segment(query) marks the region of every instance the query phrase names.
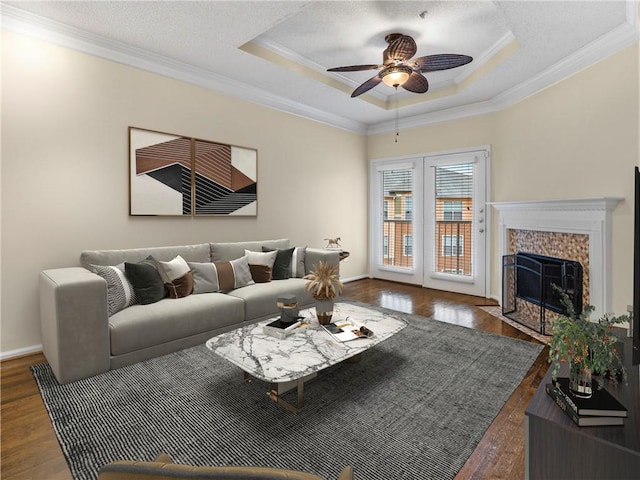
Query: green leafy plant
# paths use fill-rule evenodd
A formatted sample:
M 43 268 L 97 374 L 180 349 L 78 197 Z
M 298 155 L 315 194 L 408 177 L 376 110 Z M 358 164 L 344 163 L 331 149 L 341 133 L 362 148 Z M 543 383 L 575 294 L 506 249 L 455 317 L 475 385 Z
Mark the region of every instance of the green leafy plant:
M 607 373 L 612 382 L 617 380 L 619 373 L 626 382 L 626 372 L 618 350 L 616 346 L 617 338 L 614 331 L 614 326 L 630 320 L 629 315 L 614 316 L 610 314 L 606 314 L 595 322 L 590 321 L 589 317 L 595 308 L 591 305 L 586 305 L 580 315 L 576 314 L 574 307 L 567 294 L 554 286 L 561 293 L 561 301 L 567 312 L 567 315 L 559 315 L 551 320 L 552 336 L 549 346 L 549 353 L 548 362 L 554 364 L 552 372 L 553 380 L 557 379 L 561 364 L 570 362 L 576 368 L 585 375 L 603 376 Z M 600 381 L 599 388 L 604 383 Z
M 314 264 L 310 273 L 302 278 L 309 280 L 306 287 L 314 299 L 318 300 L 333 299 L 342 292 L 343 285 L 339 278 L 339 266 L 321 261 L 317 264 Z

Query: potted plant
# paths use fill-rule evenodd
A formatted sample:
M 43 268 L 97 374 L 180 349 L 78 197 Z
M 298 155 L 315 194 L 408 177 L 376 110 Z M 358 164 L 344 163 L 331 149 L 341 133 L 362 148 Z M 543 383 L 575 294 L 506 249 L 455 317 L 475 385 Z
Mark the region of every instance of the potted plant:
M 342 292 L 343 285 L 339 278 L 339 269 L 338 265 L 320 261 L 318 264 L 314 264 L 310 273 L 302 278 L 309 280 L 306 287 L 310 294 L 316 301 L 316 312 L 318 319 L 321 324 L 328 324 L 332 316 L 335 297 Z
M 549 346 L 549 363 L 553 362 L 552 379 L 556 381 L 562 363 L 569 363 L 569 383 L 571 392 L 576 396 L 588 399 L 592 394 L 592 376 L 606 377 L 615 383 L 619 379 L 626 380 L 626 372 L 618 350 L 616 346 L 617 338 L 614 331 L 614 326 L 630 320 L 629 315 L 614 316 L 610 314 L 606 314 L 595 322 L 590 321 L 589 316 L 595 308 L 590 305 L 586 305 L 581 314 L 577 315 L 569 298 L 565 293 L 561 291 L 562 303 L 566 310 L 566 314 L 560 315 L 551 320 L 552 336 Z M 598 388 L 602 388 L 603 381 L 599 381 Z

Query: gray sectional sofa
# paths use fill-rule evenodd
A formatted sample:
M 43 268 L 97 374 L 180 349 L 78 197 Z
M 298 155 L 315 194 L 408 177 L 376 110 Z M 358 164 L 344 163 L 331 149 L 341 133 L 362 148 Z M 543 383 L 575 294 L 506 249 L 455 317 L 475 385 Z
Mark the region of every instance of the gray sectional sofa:
M 112 305 L 108 303 L 107 280 L 92 271 L 100 266 L 121 266 L 125 263 L 141 263 L 150 258 L 160 263 L 169 262 L 179 256 L 192 266 L 234 261 L 245 256 L 245 250 L 259 252 L 270 249 L 283 250 L 290 248 L 288 239 L 225 243 L 207 243 L 192 245 L 81 252 L 80 267 L 52 269 L 41 272 L 39 282 L 43 351 L 58 381 L 66 383 L 203 343 L 210 337 L 238 327 L 274 316 L 278 313 L 276 297 L 286 294 L 295 294 L 301 307 L 313 305 L 313 300 L 305 288 L 307 281 L 301 278 L 320 260 L 339 265 L 338 252 L 323 249 L 297 248 L 290 269 L 291 278 L 281 279 L 247 285 L 221 292 L 193 293 L 181 298 L 164 298 L 151 304 L 134 304 L 109 315 Z

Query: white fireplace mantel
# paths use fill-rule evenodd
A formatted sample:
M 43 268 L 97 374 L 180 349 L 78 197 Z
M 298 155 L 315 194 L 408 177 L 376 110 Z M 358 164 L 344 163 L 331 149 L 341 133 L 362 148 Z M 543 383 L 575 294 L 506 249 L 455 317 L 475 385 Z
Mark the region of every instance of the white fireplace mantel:
M 509 253 L 509 230 L 523 230 L 583 234 L 589 235 L 589 257 L 590 271 L 589 294 L 590 303 L 595 307 L 593 315 L 595 319 L 612 309 L 611 291 L 612 273 L 611 269 L 612 255 L 612 212 L 623 198 L 613 197 L 589 198 L 565 200 L 517 201 L 509 202 L 494 202 L 488 203 L 499 212 L 499 258 Z

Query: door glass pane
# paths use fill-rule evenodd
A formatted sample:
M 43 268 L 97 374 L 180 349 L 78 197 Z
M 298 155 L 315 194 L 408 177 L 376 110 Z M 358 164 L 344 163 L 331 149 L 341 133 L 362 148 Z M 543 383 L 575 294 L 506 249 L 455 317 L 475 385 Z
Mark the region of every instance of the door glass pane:
M 473 198 L 473 163 L 460 164 L 435 167 L 435 224 L 433 240 L 436 246 L 433 251 L 435 256 L 433 264 L 436 272 L 465 276 L 473 276 L 472 244 Z
M 386 170 L 382 172 L 383 205 L 381 210 L 383 214 L 383 241 L 382 264 L 409 268 L 413 268 L 413 225 L 412 221 L 413 215 L 413 169 L 401 169 L 399 170 Z

